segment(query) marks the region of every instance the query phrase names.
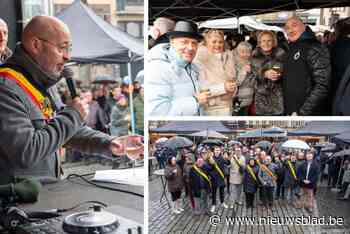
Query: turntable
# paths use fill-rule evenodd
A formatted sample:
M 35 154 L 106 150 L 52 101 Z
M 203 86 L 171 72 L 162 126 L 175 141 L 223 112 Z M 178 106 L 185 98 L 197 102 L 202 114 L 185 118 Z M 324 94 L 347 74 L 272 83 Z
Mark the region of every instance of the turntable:
M 113 214 L 106 211 L 101 210 L 100 206 L 94 206 L 94 211 L 87 211 L 79 213 L 72 214 L 66 217 L 63 222 L 63 230 L 68 233 L 75 234 L 86 233 L 90 233 L 103 234 L 108 233 L 115 232 L 119 226 L 118 218 Z
M 118 234 L 122 233 L 135 234 L 142 234 L 142 225 L 134 221 L 119 216 L 104 210 L 99 206 L 94 206 L 92 210 L 75 213 L 69 215 L 63 218 L 63 217 L 49 219 L 27 224 L 19 226 L 16 230 L 15 234 Z

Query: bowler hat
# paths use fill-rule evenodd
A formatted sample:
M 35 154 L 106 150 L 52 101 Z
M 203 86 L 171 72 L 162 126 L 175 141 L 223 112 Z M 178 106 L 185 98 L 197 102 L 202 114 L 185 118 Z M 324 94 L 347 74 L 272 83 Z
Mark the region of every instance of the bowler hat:
M 167 33 L 167 34 L 170 39 L 178 37 L 187 37 L 195 39 L 199 41 L 203 39 L 203 36 L 198 33 L 198 28 L 196 24 L 192 22 L 188 21 L 178 21 L 175 26 L 174 30 Z

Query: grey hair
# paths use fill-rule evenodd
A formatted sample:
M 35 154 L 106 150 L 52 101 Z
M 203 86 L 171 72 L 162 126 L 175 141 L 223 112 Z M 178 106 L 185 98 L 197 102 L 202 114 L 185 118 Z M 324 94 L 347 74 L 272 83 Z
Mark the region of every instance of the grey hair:
M 6 21 L 1 18 L 0 19 L 0 24 L 2 24 L 6 26 L 7 28 L 8 26 L 7 24 Z
M 237 50 L 240 48 L 246 48 L 251 51 L 253 50 L 253 47 L 252 46 L 249 42 L 244 41 L 240 42 L 237 46 Z
M 175 26 L 175 22 L 172 20 L 168 18 L 164 17 L 158 17 L 154 22 L 153 26 L 159 30 L 161 34 L 162 35 L 170 31 L 173 31 Z

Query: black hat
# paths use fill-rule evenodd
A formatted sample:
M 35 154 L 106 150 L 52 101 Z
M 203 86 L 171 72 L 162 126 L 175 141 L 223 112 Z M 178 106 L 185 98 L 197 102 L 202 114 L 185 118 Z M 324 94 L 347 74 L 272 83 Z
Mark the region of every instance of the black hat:
M 188 21 L 178 21 L 175 26 L 174 30 L 167 33 L 167 34 L 170 39 L 178 37 L 187 37 L 195 39 L 199 41 L 203 39 L 203 36 L 198 33 L 198 28 L 196 24 L 192 22 Z

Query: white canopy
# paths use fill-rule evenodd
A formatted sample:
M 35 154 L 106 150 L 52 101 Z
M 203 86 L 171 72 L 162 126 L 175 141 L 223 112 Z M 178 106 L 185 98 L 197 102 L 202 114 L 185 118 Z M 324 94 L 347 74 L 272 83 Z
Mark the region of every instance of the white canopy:
M 213 20 L 206 21 L 202 23 L 199 24 L 199 28 L 207 28 L 228 29 L 233 29 L 238 28 L 238 22 L 240 25 L 244 25 L 251 29 L 256 30 L 264 30 L 279 31 L 283 31 L 283 29 L 279 27 L 275 26 L 270 26 L 263 23 L 257 21 L 251 17 L 249 16 L 244 16 L 239 18 L 239 20 L 238 21 L 236 17 L 228 18 Z

